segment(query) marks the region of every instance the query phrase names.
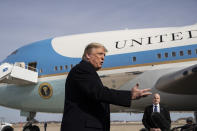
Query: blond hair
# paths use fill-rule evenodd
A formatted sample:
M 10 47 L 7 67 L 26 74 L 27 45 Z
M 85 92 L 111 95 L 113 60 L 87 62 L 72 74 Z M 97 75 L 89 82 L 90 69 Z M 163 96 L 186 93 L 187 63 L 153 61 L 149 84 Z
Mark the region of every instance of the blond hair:
M 86 54 L 90 54 L 93 48 L 102 48 L 106 51 L 104 52 L 107 52 L 107 50 L 104 45 L 103 45 L 99 43 L 94 42 L 89 44 L 88 44 L 85 49 L 82 57 L 83 60 L 87 60 L 86 55 Z

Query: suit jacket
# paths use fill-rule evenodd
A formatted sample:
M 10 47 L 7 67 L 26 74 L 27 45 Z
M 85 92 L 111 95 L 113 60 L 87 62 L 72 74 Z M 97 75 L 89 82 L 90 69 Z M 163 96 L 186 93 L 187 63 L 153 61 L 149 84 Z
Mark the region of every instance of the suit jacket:
M 149 128 L 156 128 L 154 123 L 152 119 L 150 118 L 153 116 L 151 116 L 153 112 L 153 105 L 149 105 L 151 106 L 147 106 L 145 109 L 142 121 L 144 126 L 149 130 L 151 129 Z M 169 112 L 164 106 L 160 105 L 160 111 L 159 115 L 160 114 L 163 119 L 164 117 L 166 124 L 167 122 L 167 126 L 166 129 L 170 129 L 171 121 L 170 114 Z
M 73 68 L 72 69 L 68 75 L 66 82 L 65 89 L 65 101 L 63 119 L 62 117 L 61 131 L 109 131 L 110 129 L 110 113 L 109 104 L 113 104 L 118 105 L 125 106 L 129 107 L 131 103 L 131 92 L 129 91 L 123 91 L 110 89 L 104 86 L 103 85 L 93 65 L 88 62 L 84 61 L 81 61 L 80 63 Z

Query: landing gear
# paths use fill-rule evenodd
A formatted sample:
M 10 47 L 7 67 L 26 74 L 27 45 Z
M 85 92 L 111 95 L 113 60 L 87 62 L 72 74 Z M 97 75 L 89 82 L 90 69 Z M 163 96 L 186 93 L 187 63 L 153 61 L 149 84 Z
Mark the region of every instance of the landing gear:
M 40 131 L 39 127 L 35 125 L 32 124 L 38 122 L 38 121 L 33 118 L 36 116 L 36 112 L 21 112 L 22 117 L 23 116 L 26 116 L 27 117 L 27 121 L 28 121 L 24 127 L 23 126 L 23 131 Z
M 31 125 L 33 124 L 26 126 L 24 126 L 23 131 L 40 131 L 39 127 L 35 125 Z

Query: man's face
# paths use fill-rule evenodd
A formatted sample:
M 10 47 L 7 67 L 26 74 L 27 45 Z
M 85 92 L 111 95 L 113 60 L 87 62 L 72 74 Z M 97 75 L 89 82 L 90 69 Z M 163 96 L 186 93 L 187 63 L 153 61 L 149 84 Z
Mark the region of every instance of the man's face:
M 155 94 L 153 98 L 153 104 L 157 105 L 158 104 L 160 103 L 160 95 L 159 94 Z
M 104 61 L 104 58 L 106 53 L 104 48 L 102 47 L 98 48 L 93 48 L 90 54 L 86 54 L 86 58 L 87 57 L 89 62 L 94 66 L 96 70 L 99 70 L 101 68 Z

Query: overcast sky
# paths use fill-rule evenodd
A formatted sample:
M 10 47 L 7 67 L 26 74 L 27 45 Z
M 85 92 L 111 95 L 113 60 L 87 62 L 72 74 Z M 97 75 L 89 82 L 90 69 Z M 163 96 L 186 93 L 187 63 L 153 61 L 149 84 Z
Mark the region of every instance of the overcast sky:
M 164 27 L 181 26 L 191 25 L 197 23 L 197 0 L 0 0 L 0 61 L 6 58 L 11 52 L 24 45 L 37 41 L 54 37 L 59 36 L 83 33 L 97 32 L 123 29 L 152 28 Z M 20 119 L 19 115 L 19 111 L 11 110 L 6 108 L 0 107 L 0 116 L 4 116 L 8 120 L 15 120 Z M 51 115 L 56 117 L 60 119 L 62 115 Z M 46 118 L 50 117 L 48 113 Z M 43 117 L 38 117 L 38 119 L 42 119 Z M 39 116 L 45 115 L 44 113 Z

